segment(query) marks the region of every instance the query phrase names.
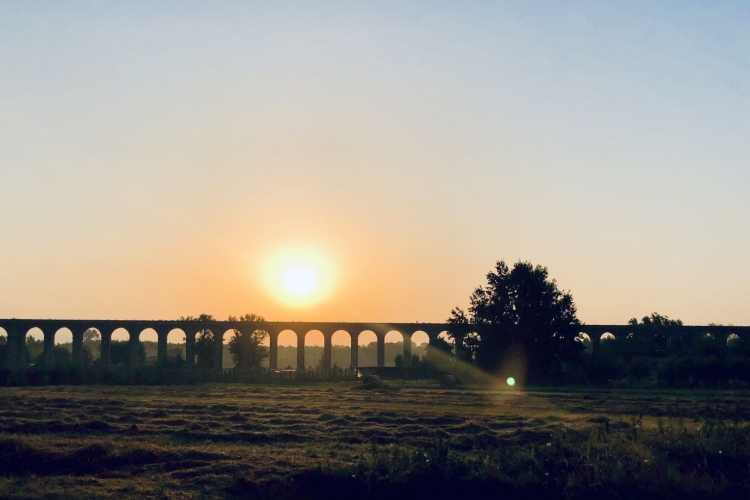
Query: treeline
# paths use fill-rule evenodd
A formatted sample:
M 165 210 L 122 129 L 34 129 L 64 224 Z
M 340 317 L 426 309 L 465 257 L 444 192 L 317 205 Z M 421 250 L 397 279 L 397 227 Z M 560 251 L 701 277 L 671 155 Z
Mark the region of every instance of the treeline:
M 595 353 L 587 349 L 576 362 L 569 365 L 567 380 L 573 383 L 589 385 L 606 385 L 620 387 L 638 386 L 643 387 L 655 386 L 666 387 L 701 388 L 729 388 L 750 386 L 750 344 L 738 338 L 730 338 L 728 342 L 707 334 L 681 345 L 679 349 L 661 356 L 634 355 L 628 354 L 629 348 L 635 341 L 631 338 L 603 340 Z

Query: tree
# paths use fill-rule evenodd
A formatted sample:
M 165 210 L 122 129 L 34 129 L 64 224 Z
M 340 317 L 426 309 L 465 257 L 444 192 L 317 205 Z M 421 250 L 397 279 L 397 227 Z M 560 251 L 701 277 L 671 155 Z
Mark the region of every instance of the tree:
M 690 340 L 689 336 L 681 332 L 680 328 L 683 324 L 681 320 L 673 320 L 666 316 L 654 312 L 649 316 L 644 316 L 640 323 L 636 318 L 632 318 L 627 324 L 633 328 L 633 340 L 645 343 L 653 346 L 664 352 L 670 352 L 674 349 L 679 352 L 684 352 L 689 346 Z
M 468 315 L 459 308 L 453 310 L 449 322 L 458 324 L 467 323 L 464 327 L 478 332 L 476 338 L 476 362 L 482 368 L 491 372 L 498 372 L 513 359 L 520 365 L 525 364 L 527 378 L 532 381 L 547 382 L 559 380 L 563 360 L 574 359 L 584 346 L 574 340 L 580 330 L 580 322 L 576 315 L 576 309 L 571 293 L 559 291 L 556 281 L 550 279 L 547 268 L 519 260 L 511 271 L 504 261 L 498 261 L 494 270 L 487 274 L 487 286 L 478 287 L 471 296 Z
M 195 346 L 196 366 L 200 368 L 211 368 L 214 366 L 215 336 L 211 330 L 205 329 L 200 329 L 196 335 Z M 191 321 L 200 322 L 215 321 L 214 316 L 207 314 L 201 314 L 197 317 L 190 316 L 184 317 L 180 317 L 180 321 Z
M 94 329 L 88 329 L 84 332 L 83 337 L 83 342 L 86 343 L 98 341 L 100 340 L 100 335 L 98 331 Z
M 269 334 L 263 330 L 253 330 L 247 329 L 243 331 L 235 329 L 234 334 L 229 343 L 229 350 L 234 362 L 236 368 L 241 368 L 246 369 L 260 367 L 262 360 L 269 356 L 268 350 L 261 344 Z M 263 317 L 255 314 L 246 314 L 238 319 L 240 322 L 255 323 L 265 321 Z M 237 318 L 230 316 L 228 321 L 237 321 Z

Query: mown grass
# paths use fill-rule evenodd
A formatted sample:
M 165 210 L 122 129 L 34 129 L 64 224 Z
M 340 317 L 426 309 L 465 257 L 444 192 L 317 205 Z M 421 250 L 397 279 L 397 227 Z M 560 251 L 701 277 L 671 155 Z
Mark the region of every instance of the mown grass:
M 450 390 L 422 386 L 366 391 L 344 384 L 333 386 L 70 387 L 0 388 L 0 498 L 117 498 L 128 497 L 191 498 L 388 498 L 527 497 L 531 498 L 748 497 L 750 472 L 750 400 L 746 394 L 727 392 L 679 392 L 595 391 L 591 392 Z

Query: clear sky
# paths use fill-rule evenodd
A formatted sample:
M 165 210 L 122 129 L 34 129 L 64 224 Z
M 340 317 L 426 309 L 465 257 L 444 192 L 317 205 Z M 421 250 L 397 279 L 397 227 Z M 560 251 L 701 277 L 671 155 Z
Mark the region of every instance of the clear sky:
M 279 2 L 72 2 L 0 1 L 0 317 L 172 318 L 205 312 L 221 318 L 253 311 L 273 320 L 443 321 L 454 306 L 466 307 L 471 293 L 498 259 L 527 260 L 547 266 L 562 288 L 572 292 L 584 323 L 619 323 L 657 311 L 692 324 L 750 324 L 750 6 L 745 2 Z M 313 305 L 277 300 L 262 278 L 277 255 L 297 251 L 315 253 L 330 269 L 326 295 Z

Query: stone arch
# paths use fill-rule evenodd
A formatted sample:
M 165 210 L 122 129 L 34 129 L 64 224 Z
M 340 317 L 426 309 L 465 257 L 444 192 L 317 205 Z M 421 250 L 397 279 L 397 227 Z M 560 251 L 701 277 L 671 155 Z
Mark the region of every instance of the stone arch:
M 57 329 L 53 328 L 51 332 L 50 332 L 53 337 L 53 345 L 59 345 L 72 344 L 73 336 L 72 331 L 67 327 L 62 327 Z
M 123 327 L 118 327 L 111 332 L 111 339 L 114 343 L 116 341 L 118 342 L 129 341 L 131 336 L 130 331 Z
M 278 333 L 277 341 L 278 345 L 277 364 L 278 369 L 284 370 L 289 369 L 296 369 L 297 355 L 297 350 L 298 338 L 296 332 L 290 329 L 285 329 Z
M 129 365 L 131 360 L 130 348 L 128 347 L 131 339 L 131 332 L 124 327 L 117 327 L 110 332 L 109 336 L 110 340 L 108 343 L 102 342 L 100 349 L 100 355 L 103 360 L 106 355 L 109 359 L 109 366 Z M 107 354 L 105 351 L 109 346 L 109 351 Z
M 412 335 L 410 340 L 411 342 L 411 351 L 412 357 L 418 356 L 420 360 L 426 356 L 427 352 L 427 348 L 430 342 L 430 338 L 428 333 L 422 330 L 416 330 Z
M 590 353 L 593 352 L 593 343 L 591 337 L 585 332 L 579 332 L 578 336 L 575 339 L 576 341 L 581 343 L 584 347 L 584 352 Z
M 165 358 L 162 362 L 162 366 L 169 368 L 184 368 L 187 358 L 186 345 L 187 336 L 185 331 L 180 328 L 173 328 L 165 332 L 166 347 Z
M 385 366 L 390 367 L 396 367 L 396 357 L 400 355 L 402 358 L 402 362 L 407 363 L 404 359 L 405 350 L 410 350 L 409 348 L 405 349 L 405 336 L 400 330 L 388 330 L 384 336 L 385 350 Z
M 141 331 L 139 335 L 139 341 L 144 342 L 158 342 L 158 335 L 155 329 L 151 327 L 148 327 Z
M 218 325 L 209 329 L 214 333 L 215 345 L 216 351 L 214 355 L 214 368 L 218 370 L 225 368 L 231 368 L 234 366 L 234 362 L 228 349 L 228 345 L 232 338 L 234 337 L 235 329 L 229 329 L 222 325 Z
M 412 344 L 412 349 L 420 346 L 429 344 L 429 335 L 424 330 L 418 330 L 413 333 L 411 338 Z
M 377 353 L 378 335 L 372 330 L 367 329 L 360 332 L 357 336 L 358 362 L 358 367 L 373 367 L 377 366 Z
M 322 331 L 317 329 L 313 329 L 306 332 L 302 335 L 304 343 L 304 364 L 305 368 L 315 368 L 322 367 L 324 362 L 324 357 L 325 337 Z
M 25 332 L 25 343 L 24 356 L 28 357 L 24 360 L 26 364 L 39 365 L 44 364 L 44 340 L 45 334 L 40 327 L 33 326 Z
M 83 329 L 83 350 L 86 356 L 91 360 L 92 364 L 99 365 L 101 364 L 101 354 L 102 332 L 97 328 L 92 327 Z M 72 333 L 68 328 L 64 327 L 58 330 L 55 334 L 55 341 L 59 337 L 61 332 L 68 331 L 72 342 Z
M 341 368 L 349 367 L 351 364 L 351 357 L 352 335 L 346 330 L 338 330 L 334 331 L 331 337 L 332 351 L 332 357 L 331 361 L 333 366 Z
M 26 331 L 26 339 L 32 338 L 38 341 L 43 341 L 45 334 L 42 329 L 36 326 L 33 326 Z M 53 335 L 55 334 L 50 331 Z
M 437 337 L 437 338 L 443 340 L 449 344 L 453 346 L 451 350 L 451 354 L 455 354 L 455 341 L 449 337 L 449 332 L 445 330 L 440 332 L 439 333 Z
M 146 365 L 157 365 L 158 361 L 158 332 L 152 327 L 145 327 L 138 335 L 138 343 L 142 345 L 145 352 L 145 356 L 144 361 Z

